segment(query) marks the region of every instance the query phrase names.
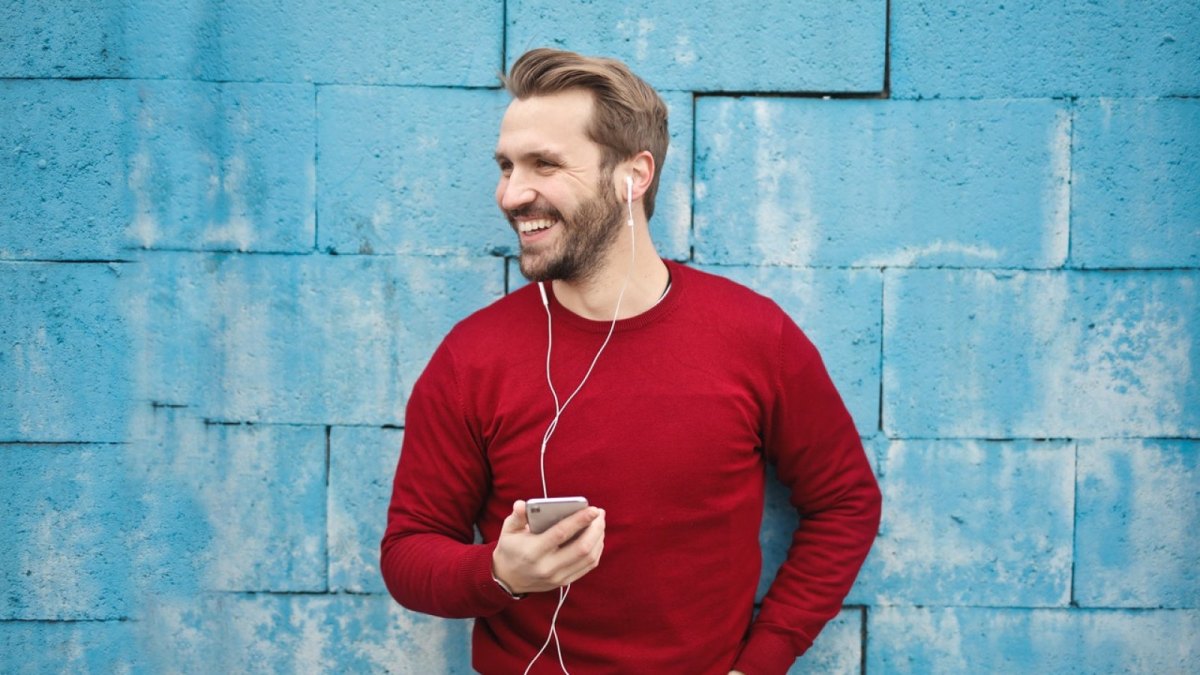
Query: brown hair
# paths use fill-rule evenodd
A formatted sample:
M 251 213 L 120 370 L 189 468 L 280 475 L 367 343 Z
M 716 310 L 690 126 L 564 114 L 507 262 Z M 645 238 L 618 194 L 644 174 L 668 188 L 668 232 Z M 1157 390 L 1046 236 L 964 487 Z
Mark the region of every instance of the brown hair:
M 626 65 L 614 59 L 584 56 L 573 52 L 546 48 L 538 48 L 526 52 L 514 63 L 507 76 L 501 75 L 502 83 L 512 96 L 519 99 L 551 94 L 574 88 L 586 89 L 594 95 L 594 112 L 586 130 L 588 137 L 602 147 L 602 169 L 610 170 L 619 162 L 647 149 L 655 160 L 655 173 L 643 199 L 647 220 L 653 215 L 655 197 L 668 144 L 668 115 L 666 106 L 654 89 L 630 71 Z

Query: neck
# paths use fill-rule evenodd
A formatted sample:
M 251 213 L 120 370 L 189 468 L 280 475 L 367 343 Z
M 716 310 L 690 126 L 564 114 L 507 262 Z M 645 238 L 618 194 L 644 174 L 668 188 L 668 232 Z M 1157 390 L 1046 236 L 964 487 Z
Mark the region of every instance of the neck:
M 556 297 L 563 307 L 585 318 L 596 320 L 611 320 L 619 295 L 621 299 L 618 319 L 633 317 L 646 311 L 655 305 L 661 296 L 669 278 L 666 266 L 656 252 L 645 222 L 637 222 L 633 227 L 636 253 L 630 270 L 630 237 L 624 233 L 613 244 L 596 271 L 586 279 L 572 281 L 554 280 L 553 286 Z M 622 296 L 621 290 L 628 275 L 628 283 Z

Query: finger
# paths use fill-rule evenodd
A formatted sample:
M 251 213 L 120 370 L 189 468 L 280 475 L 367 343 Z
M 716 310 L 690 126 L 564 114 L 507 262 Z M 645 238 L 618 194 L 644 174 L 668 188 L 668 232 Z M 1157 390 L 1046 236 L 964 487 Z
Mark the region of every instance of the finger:
M 577 512 L 555 524 L 544 533 L 544 539 L 548 544 L 548 551 L 561 547 L 582 530 L 604 514 L 602 510 L 595 507 L 588 507 Z
M 513 505 L 513 510 L 511 514 L 506 517 L 502 525 L 502 530 L 506 532 L 520 532 L 526 530 L 527 522 L 526 505 L 524 500 L 517 500 Z
M 574 582 L 583 577 L 599 566 L 600 560 L 604 546 L 602 540 L 590 551 L 588 556 L 580 559 L 576 564 L 563 570 L 562 575 L 562 579 L 558 585 L 565 585 Z
M 605 523 L 603 511 L 577 538 L 546 554 L 545 560 L 549 569 L 555 570 L 553 576 L 555 580 L 562 580 L 572 576 L 578 576 L 596 566 L 603 548 Z

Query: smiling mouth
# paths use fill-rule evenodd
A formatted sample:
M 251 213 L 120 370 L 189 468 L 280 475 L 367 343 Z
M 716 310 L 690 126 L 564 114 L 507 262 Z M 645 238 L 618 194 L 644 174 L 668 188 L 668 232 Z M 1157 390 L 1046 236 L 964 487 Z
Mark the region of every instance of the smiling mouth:
M 517 222 L 518 230 L 521 234 L 530 234 L 551 228 L 557 221 L 553 219 L 545 218 L 541 219 L 522 221 Z

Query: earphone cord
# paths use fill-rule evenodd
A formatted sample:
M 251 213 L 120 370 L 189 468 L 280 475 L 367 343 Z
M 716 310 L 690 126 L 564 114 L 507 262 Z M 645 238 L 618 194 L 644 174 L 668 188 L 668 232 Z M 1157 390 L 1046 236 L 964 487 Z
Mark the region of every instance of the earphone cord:
M 548 497 L 544 460 L 547 446 L 556 428 L 563 412 L 579 392 L 590 376 L 600 356 L 608 344 L 615 330 L 623 297 L 632 276 L 636 255 L 636 237 L 633 228 L 632 195 L 632 181 L 627 182 L 628 225 L 631 233 L 631 253 L 629 266 L 618 296 L 612 320 L 605 338 L 580 382 L 568 398 L 561 405 L 551 378 L 552 320 L 548 302 L 543 303 L 547 318 L 548 337 L 546 361 L 546 379 L 555 404 L 555 414 L 543 436 L 539 456 L 539 466 L 544 498 Z M 559 600 L 553 614 L 546 640 L 525 669 L 524 675 L 528 674 L 533 665 L 542 655 L 553 639 L 560 667 L 565 675 L 569 675 L 563 659 L 561 642 L 556 631 L 556 621 L 572 586 L 568 584 L 559 588 Z

